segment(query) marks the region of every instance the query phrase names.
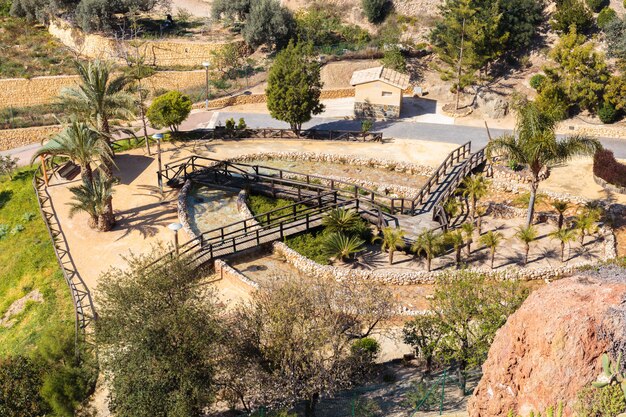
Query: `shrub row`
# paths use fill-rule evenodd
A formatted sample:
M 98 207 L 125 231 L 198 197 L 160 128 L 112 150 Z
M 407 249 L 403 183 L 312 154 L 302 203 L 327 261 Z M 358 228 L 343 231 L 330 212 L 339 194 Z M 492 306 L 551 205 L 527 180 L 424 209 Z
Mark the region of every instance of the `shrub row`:
M 612 151 L 604 149 L 597 152 L 594 157 L 594 162 L 593 169 L 594 175 L 606 181 L 611 184 L 622 187 L 626 186 L 626 165 L 620 163 L 616 160 Z

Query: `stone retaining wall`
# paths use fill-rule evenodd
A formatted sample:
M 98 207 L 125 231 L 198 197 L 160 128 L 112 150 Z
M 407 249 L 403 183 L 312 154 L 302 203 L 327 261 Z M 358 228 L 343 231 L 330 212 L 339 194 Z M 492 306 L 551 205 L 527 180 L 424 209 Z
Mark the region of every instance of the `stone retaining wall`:
M 509 180 L 504 180 L 493 178 L 491 184 L 491 185 L 495 190 L 509 192 L 516 194 L 521 194 L 528 193 L 530 189 L 528 184 L 523 184 Z M 592 200 L 586 198 L 565 193 L 559 193 L 546 190 L 540 190 L 539 192 L 550 198 L 565 201 L 576 204 L 585 204 Z
M 12 79 L 0 79 L 0 108 L 17 107 L 26 107 L 53 103 L 63 88 L 75 86 L 79 84 L 79 77 L 74 75 L 68 76 L 46 76 L 27 79 L 18 78 Z M 165 90 L 182 90 L 205 85 L 205 70 L 196 71 L 168 71 L 158 72 L 145 81 L 147 88 L 153 93 Z
M 205 42 L 178 40 L 149 40 L 144 42 L 140 48 L 142 55 L 146 57 L 147 64 L 162 66 L 190 66 L 201 68 L 202 62 L 210 58 L 211 51 L 219 49 L 230 42 Z M 73 51 L 84 57 L 120 61 L 124 53 L 126 40 L 119 42 L 113 39 L 96 34 L 85 34 L 81 29 L 61 20 L 53 20 L 47 30 L 62 43 Z M 243 46 L 243 41 L 237 39 L 236 43 Z
M 189 191 L 193 184 L 190 180 L 186 180 L 184 184 L 181 188 L 178 195 L 177 202 L 177 210 L 179 221 L 183 226 L 183 228 L 187 234 L 190 239 L 198 237 L 198 233 L 194 232 L 190 225 L 189 219 L 189 215 L 187 203 L 187 196 Z
M 626 124 L 606 125 L 574 125 L 572 130 L 568 124 L 568 121 L 562 123 L 557 130 L 558 133 L 567 135 L 576 134 L 595 137 L 609 138 L 622 139 L 626 139 Z
M 59 132 L 62 130 L 62 126 L 58 125 L 53 126 L 33 127 L 28 128 L 10 129 L 6 129 L 0 130 L 0 151 L 2 151 L 16 148 L 34 143 L 39 143 L 50 138 L 48 137 Z
M 231 106 L 242 105 L 266 103 L 267 99 L 266 94 L 250 94 L 246 95 L 240 95 L 224 97 L 212 100 L 209 101 L 209 108 L 215 109 L 216 108 L 222 108 Z M 323 100 L 343 98 L 354 97 L 354 88 L 345 88 L 343 89 L 338 89 L 322 90 L 321 92 L 320 99 Z M 194 108 L 204 108 L 205 104 L 204 102 L 194 103 Z

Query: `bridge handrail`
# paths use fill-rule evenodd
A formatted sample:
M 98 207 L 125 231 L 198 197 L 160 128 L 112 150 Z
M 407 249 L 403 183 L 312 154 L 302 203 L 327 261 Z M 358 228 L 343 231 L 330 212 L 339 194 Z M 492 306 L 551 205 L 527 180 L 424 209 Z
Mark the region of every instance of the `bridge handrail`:
M 40 164 L 35 171 L 32 184 L 35 191 L 40 212 L 53 245 L 54 253 L 65 280 L 70 290 L 75 316 L 75 333 L 77 342 L 80 332 L 86 342 L 94 342 L 86 337 L 91 330 L 90 326 L 93 321 L 97 319 L 97 314 L 90 291 L 77 269 L 70 252 L 69 247 L 62 229 L 45 182 L 42 166 Z

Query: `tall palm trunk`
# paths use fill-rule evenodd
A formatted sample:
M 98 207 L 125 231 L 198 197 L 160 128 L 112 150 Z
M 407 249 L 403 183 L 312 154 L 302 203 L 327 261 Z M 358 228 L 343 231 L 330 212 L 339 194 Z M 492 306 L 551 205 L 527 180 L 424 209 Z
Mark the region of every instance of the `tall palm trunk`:
M 564 214 L 563 212 L 559 212 L 558 223 L 558 228 L 559 230 L 562 229 L 564 221 Z
M 459 269 L 460 269 L 461 259 L 461 254 L 462 246 L 458 246 L 457 248 L 456 246 L 456 268 Z
M 528 243 L 526 243 L 525 246 L 525 252 L 524 265 L 525 267 L 528 263 L 529 251 L 530 247 Z
M 391 265 L 393 264 L 394 252 L 394 251 L 391 247 L 389 250 L 389 264 Z
M 106 208 L 103 213 L 99 216 L 98 223 L 98 230 L 103 231 L 107 231 L 111 230 L 115 223 L 115 218 L 112 203 L 112 197 L 109 197 L 107 201 Z M 103 166 L 103 170 L 105 177 L 108 181 L 113 181 L 113 165 L 112 161 L 104 161 Z M 110 147 L 111 145 L 111 133 L 109 121 L 106 115 L 102 115 L 102 130 L 106 135 Z
M 495 248 L 491 248 L 491 269 L 494 269 L 495 250 Z
M 427 255 L 427 271 L 430 272 L 431 272 L 431 265 L 432 261 L 432 257 L 429 253 L 429 255 Z
M 81 177 L 84 182 L 87 182 L 92 183 L 93 181 L 93 171 L 89 163 L 85 163 L 87 164 L 82 164 L 80 165 L 81 173 Z
M 565 242 L 562 241 L 560 245 L 561 245 L 561 261 L 562 263 L 565 262 L 564 254 L 565 252 Z
M 532 224 L 534 216 L 536 197 L 539 184 L 539 180 L 537 176 L 533 174 L 533 179 L 531 183 L 530 196 L 527 218 L 526 227 L 530 227 Z

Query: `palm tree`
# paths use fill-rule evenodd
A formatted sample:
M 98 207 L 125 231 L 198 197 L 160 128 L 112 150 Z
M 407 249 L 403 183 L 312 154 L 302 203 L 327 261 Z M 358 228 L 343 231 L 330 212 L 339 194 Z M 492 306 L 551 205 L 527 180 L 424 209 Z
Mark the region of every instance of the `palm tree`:
M 597 217 L 595 213 L 589 211 L 585 211 L 579 214 L 578 214 L 574 222 L 574 228 L 578 231 L 580 239 L 580 245 L 584 247 L 584 240 L 586 235 L 590 235 L 596 231 L 596 225 Z
M 461 209 L 460 203 L 459 203 L 458 199 L 454 197 L 449 197 L 446 201 L 443 206 L 444 210 L 450 219 L 454 218 L 460 213 Z
M 576 232 L 572 229 L 560 228 L 549 234 L 551 238 L 560 242 L 561 252 L 561 262 L 565 262 L 565 256 L 564 258 L 565 250 L 565 244 L 570 242 L 574 240 L 576 236 Z
M 520 226 L 517 230 L 515 235 L 520 241 L 524 243 L 525 249 L 524 266 L 526 266 L 528 262 L 529 251 L 530 249 L 530 244 L 537 239 L 538 233 L 535 227 L 531 226 L 524 227 L 526 226 Z
M 572 229 L 566 229 L 558 229 L 551 233 L 550 232 L 550 237 L 555 240 L 559 241 L 561 245 L 561 262 L 565 262 L 565 244 L 570 242 L 576 239 L 576 232 Z
M 487 149 L 489 154 L 498 153 L 506 157 L 517 161 L 528 166 L 532 177 L 530 188 L 531 197 L 529 203 L 526 226 L 531 226 L 534 215 L 535 201 L 540 180 L 539 175 L 542 170 L 556 164 L 565 162 L 577 155 L 592 155 L 602 147 L 598 140 L 578 135 L 568 137 L 562 140 L 558 140 L 555 132 L 557 120 L 554 116 L 541 110 L 534 102 L 525 101 L 518 108 L 516 131 L 513 135 L 505 135 L 489 142 Z
M 413 245 L 411 249 L 418 255 L 422 253 L 426 256 L 427 262 L 427 271 L 430 272 L 432 259 L 440 253 L 443 243 L 443 235 L 435 232 L 431 230 L 427 230 L 419 235 L 416 241 Z
M 71 206 L 70 213 L 71 218 L 78 212 L 86 212 L 90 217 L 88 224 L 91 228 L 95 228 L 100 231 L 110 231 L 111 225 L 106 216 L 107 210 L 107 203 L 111 200 L 113 191 L 111 181 L 100 176 L 94 176 L 91 181 L 85 181 L 79 186 L 70 187 L 69 191 L 73 194 L 71 202 L 67 204 Z
M 487 232 L 487 233 L 480 237 L 480 243 L 481 243 L 490 249 L 491 259 L 491 269 L 495 268 L 494 267 L 494 263 L 495 255 L 497 247 L 501 244 L 503 237 L 502 233 L 491 231 Z
M 466 253 L 468 257 L 471 253 L 471 245 L 473 242 L 473 236 L 476 229 L 476 228 L 473 223 L 468 222 L 463 224 L 462 223 L 461 227 L 465 241 L 466 247 Z
M 489 181 L 481 174 L 470 176 L 465 178 L 462 183 L 463 185 L 463 196 L 470 199 L 470 207 L 471 211 L 470 216 L 475 222 L 476 216 L 476 208 L 478 200 L 482 198 L 487 194 Z
M 61 156 L 67 156 L 81 168 L 81 176 L 83 180 L 89 183 L 93 182 L 93 172 L 90 164 L 95 160 L 99 160 L 105 163 L 113 163 L 111 149 L 105 141 L 102 132 L 99 132 L 84 123 L 73 120 L 65 129 L 58 134 L 54 136 L 43 146 L 37 150 L 31 159 L 31 165 L 36 158 L 43 155 Z
M 552 202 L 552 206 L 558 214 L 558 229 L 561 229 L 563 227 L 564 219 L 564 215 L 565 211 L 569 208 L 569 204 L 567 201 L 561 200 L 556 200 Z
M 390 227 L 387 227 L 382 230 L 382 238 L 380 235 L 373 238 L 372 243 L 381 240 L 382 244 L 381 248 L 384 252 L 386 249 L 389 253 L 389 265 L 393 264 L 393 255 L 396 250 L 404 248 L 405 244 L 404 238 L 405 232 L 401 229 L 394 228 Z
M 353 231 L 357 227 L 360 222 L 360 218 L 357 212 L 353 210 L 348 210 L 341 208 L 337 208 L 330 211 L 322 220 L 322 224 L 328 231 L 346 233 Z
M 342 233 L 336 232 L 328 235 L 323 242 L 324 248 L 324 252 L 330 257 L 342 260 L 347 260 L 357 253 L 363 250 L 364 241 L 356 236 L 347 236 Z
M 112 77 L 112 66 L 105 61 L 96 60 L 86 63 L 76 61 L 75 65 L 80 79 L 80 84 L 76 87 L 70 87 L 62 89 L 59 99 L 60 104 L 68 111 L 88 119 L 95 126 L 110 138 L 111 134 L 111 119 L 117 119 L 128 120 L 134 116 L 133 111 L 135 104 L 133 98 L 125 89 L 130 80 L 127 76 Z
M 487 211 L 486 207 L 480 206 L 476 208 L 476 228 L 479 235 L 483 234 L 482 233 L 482 228 L 483 216 L 485 215 Z
M 455 251 L 455 260 L 456 268 L 459 269 L 461 264 L 461 252 L 464 245 L 464 239 L 462 231 L 458 230 L 456 231 L 450 231 L 444 235 L 444 242 L 447 244 L 452 245 Z

